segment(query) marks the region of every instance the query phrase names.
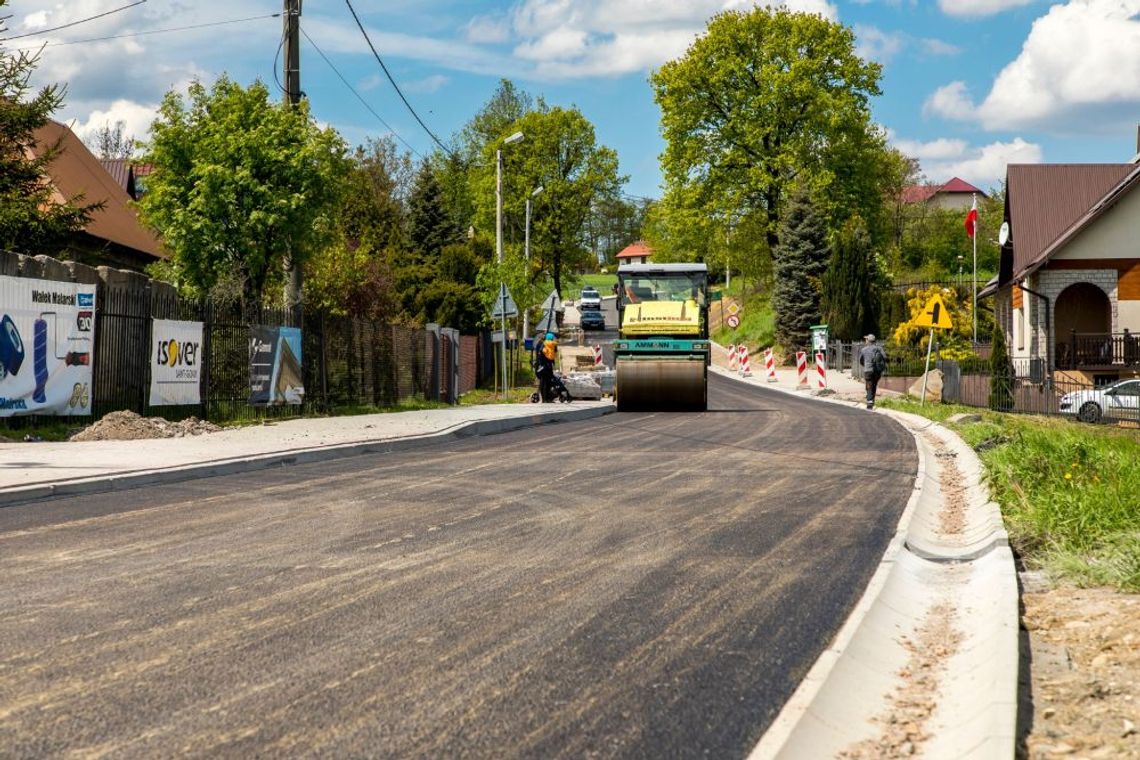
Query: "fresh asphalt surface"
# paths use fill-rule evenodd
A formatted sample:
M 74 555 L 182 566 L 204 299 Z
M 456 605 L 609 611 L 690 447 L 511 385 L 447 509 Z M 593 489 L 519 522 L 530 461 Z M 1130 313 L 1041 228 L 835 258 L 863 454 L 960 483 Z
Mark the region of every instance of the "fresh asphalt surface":
M 447 757 L 741 757 L 748 753 L 856 602 L 883 553 L 913 486 L 917 460 L 910 434 L 883 416 L 749 387 L 713 376 L 707 414 L 620 414 L 419 449 L 0 509 L 0 755 L 226 756 Z

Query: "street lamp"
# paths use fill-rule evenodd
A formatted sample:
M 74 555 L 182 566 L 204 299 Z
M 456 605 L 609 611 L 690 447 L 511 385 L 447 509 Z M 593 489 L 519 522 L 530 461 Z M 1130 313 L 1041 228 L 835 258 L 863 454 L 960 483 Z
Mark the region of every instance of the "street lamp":
M 497 263 L 501 266 L 503 258 L 502 221 L 502 146 L 496 150 L 496 247 Z M 505 399 L 507 391 L 508 374 L 506 349 L 507 343 L 505 287 L 501 287 L 500 292 L 504 293 L 500 306 L 501 314 L 502 337 L 501 348 L 503 391 Z M 525 135 L 520 131 L 512 134 L 503 141 L 503 145 L 508 145 L 522 140 Z
M 537 196 L 543 191 L 544 187 L 540 185 L 527 197 L 525 211 L 524 244 L 524 258 L 529 264 L 530 225 L 531 217 L 532 199 Z M 529 336 L 529 302 L 527 308 L 524 309 L 523 318 L 523 332 L 522 336 L 524 343 Z

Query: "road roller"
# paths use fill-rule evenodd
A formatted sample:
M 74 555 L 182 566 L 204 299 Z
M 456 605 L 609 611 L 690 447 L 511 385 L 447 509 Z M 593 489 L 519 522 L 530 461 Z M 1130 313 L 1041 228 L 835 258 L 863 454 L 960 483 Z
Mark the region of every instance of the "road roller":
M 671 263 L 667 264 L 631 264 L 618 267 L 618 298 L 619 336 L 614 345 L 616 372 L 615 395 L 618 410 L 673 410 L 704 411 L 707 407 L 707 384 L 710 347 L 708 336 L 708 272 L 705 264 Z

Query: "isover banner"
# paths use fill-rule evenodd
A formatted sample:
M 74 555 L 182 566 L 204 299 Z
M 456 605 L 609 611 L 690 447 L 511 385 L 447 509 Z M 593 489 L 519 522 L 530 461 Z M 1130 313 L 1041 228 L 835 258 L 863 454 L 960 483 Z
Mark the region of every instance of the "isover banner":
M 192 405 L 200 403 L 200 390 L 203 336 L 203 323 L 199 322 L 154 319 L 152 325 L 150 406 L 175 405 Z
M 301 329 L 294 327 L 278 327 L 252 326 L 250 330 L 250 393 L 249 404 L 254 405 L 300 405 L 304 395 L 301 346 Z
M 96 286 L 73 283 L 0 276 L 0 416 L 29 414 L 90 415 L 94 334 Z

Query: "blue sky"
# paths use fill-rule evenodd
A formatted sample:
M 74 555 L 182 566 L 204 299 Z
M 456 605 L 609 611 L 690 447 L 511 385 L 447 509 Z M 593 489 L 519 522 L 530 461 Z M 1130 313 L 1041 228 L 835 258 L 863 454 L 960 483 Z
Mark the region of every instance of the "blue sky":
M 820 13 L 855 28 L 860 54 L 884 64 L 883 95 L 873 103 L 875 117 L 901 150 L 919 159 L 928 180 L 940 182 L 956 175 L 987 190 L 1001 180 L 1007 162 L 1121 162 L 1134 156 L 1140 119 L 1140 0 L 1070 0 L 1051 4 L 1037 0 L 786 0 L 791 9 Z M 752 6 L 746 0 L 352 0 L 381 56 L 426 123 L 445 139 L 461 128 L 505 76 L 553 105 L 576 105 L 596 125 L 599 141 L 618 151 L 630 195 L 657 197 L 660 193 L 658 113 L 647 78 L 651 69 L 680 54 L 715 12 Z M 131 4 L 134 0 L 10 0 L 7 36 L 36 33 L 4 44 L 13 47 L 47 42 L 37 80 L 67 83 L 67 104 L 58 116 L 84 135 L 105 123 L 124 120 L 129 132 L 142 137 L 164 92 L 196 77 L 208 81 L 223 71 L 243 83 L 259 77 L 274 87 L 274 59 L 281 33 L 280 0 L 151 0 L 100 19 L 45 34 L 39 32 Z M 415 150 L 427 154 L 433 143 L 403 107 L 368 50 L 344 2 L 308 0 L 301 27 L 374 110 Z M 317 118 L 338 128 L 351 144 L 388 131 L 340 80 L 307 39 L 302 38 L 302 84 Z M 211 26 L 172 32 L 162 30 L 206 24 Z

